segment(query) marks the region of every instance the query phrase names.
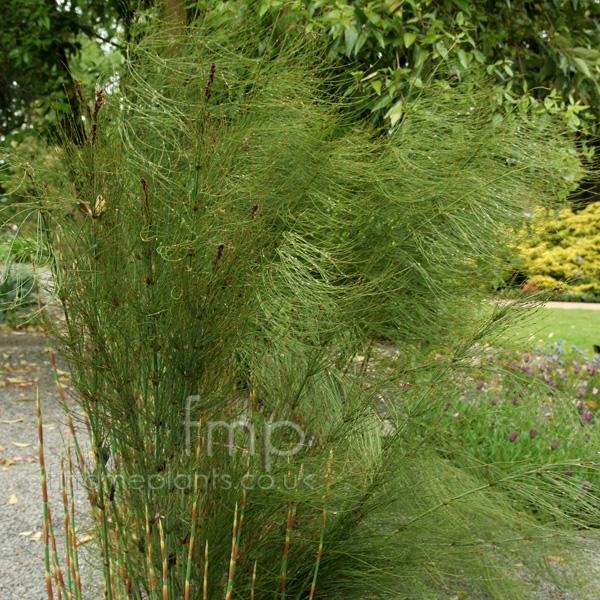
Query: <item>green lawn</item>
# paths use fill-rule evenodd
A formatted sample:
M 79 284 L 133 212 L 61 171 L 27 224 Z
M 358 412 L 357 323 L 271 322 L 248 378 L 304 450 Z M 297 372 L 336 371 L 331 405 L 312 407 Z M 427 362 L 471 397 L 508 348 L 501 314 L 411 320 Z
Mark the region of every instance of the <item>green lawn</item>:
M 532 321 L 524 326 L 522 332 L 518 332 L 518 338 L 531 342 L 544 341 L 556 342 L 561 339 L 565 341 L 563 346 L 567 352 L 571 349 L 571 345 L 576 345 L 586 353 L 593 354 L 593 344 L 600 345 L 600 310 L 543 308 L 538 310 Z M 517 332 L 513 330 L 510 337 L 514 337 Z

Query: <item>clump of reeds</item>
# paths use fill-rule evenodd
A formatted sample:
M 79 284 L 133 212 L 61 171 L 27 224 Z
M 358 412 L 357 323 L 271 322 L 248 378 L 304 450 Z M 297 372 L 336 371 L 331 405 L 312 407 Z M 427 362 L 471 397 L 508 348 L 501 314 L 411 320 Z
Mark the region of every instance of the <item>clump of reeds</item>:
M 47 321 L 48 331 L 69 365 L 89 430 L 94 459 L 90 465 L 77 453 L 87 482 L 107 599 L 249 598 L 428 597 L 458 589 L 527 593 L 527 582 L 505 575 L 501 541 L 518 535 L 525 541 L 518 560 L 536 562 L 538 554 L 526 540 L 549 532 L 531 518 L 514 510 L 502 487 L 485 484 L 475 470 L 458 470 L 440 453 L 439 430 L 426 416 L 446 401 L 449 372 L 465 366 L 472 345 L 505 320 L 514 307 L 498 306 L 482 324 L 468 319 L 495 270 L 507 236 L 521 222 L 523 207 L 554 197 L 573 168 L 569 144 L 553 131 L 530 127 L 518 114 L 496 121 L 485 85 L 462 83 L 449 90 L 425 89 L 394 134 L 376 133 L 346 120 L 345 107 L 332 96 L 315 49 L 305 40 L 282 41 L 274 50 L 256 56 L 256 33 L 211 13 L 198 25 L 176 36 L 159 29 L 132 48 L 115 90 L 97 94 L 86 120 L 87 141 L 65 152 L 67 174 L 61 187 L 46 187 L 40 174 L 31 173 L 31 208 L 39 213 L 39 237 L 49 251 L 55 297 L 64 311 L 65 321 Z M 73 511 L 65 511 L 68 575 L 66 583 L 48 540 L 54 538 L 47 503 L 45 536 L 48 591 L 82 598 Z M 383 337 L 403 351 L 380 372 L 369 368 L 375 342 Z M 211 428 L 216 423 L 238 424 L 231 438 Z M 428 353 L 421 341 L 432 340 L 444 353 Z

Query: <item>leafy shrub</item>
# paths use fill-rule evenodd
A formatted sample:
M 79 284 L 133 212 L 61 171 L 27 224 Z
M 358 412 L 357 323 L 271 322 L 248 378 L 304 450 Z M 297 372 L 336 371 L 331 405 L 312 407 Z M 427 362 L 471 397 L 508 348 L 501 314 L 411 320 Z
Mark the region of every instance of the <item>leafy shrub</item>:
M 600 203 L 594 203 L 575 214 L 569 209 L 562 210 L 554 217 L 544 215 L 541 211 L 537 213 L 530 229 L 520 242 L 521 268 L 532 283 L 542 288 L 563 287 L 567 292 L 600 296 Z
M 32 177 L 40 228 L 54 276 L 54 293 L 67 318 L 46 324 L 67 361 L 91 433 L 94 461 L 88 465 L 80 453 L 102 560 L 106 597 L 157 598 L 161 584 L 164 598 L 215 597 L 295 598 L 434 597 L 456 585 L 501 596 L 527 590 L 527 583 L 506 576 L 494 541 L 539 528 L 529 517 L 516 512 L 474 472 L 462 470 L 439 454 L 436 438 L 415 417 L 426 413 L 476 340 L 505 321 L 513 306 L 499 306 L 484 324 L 468 320 L 495 269 L 496 258 L 512 228 L 521 223 L 523 204 L 544 202 L 570 169 L 568 144 L 551 129 L 534 129 L 518 118 L 497 122 L 487 89 L 470 84 L 425 90 L 393 136 L 348 125 L 308 41 L 292 37 L 275 51 L 256 57 L 256 35 L 210 13 L 202 24 L 179 35 L 159 27 L 131 51 L 127 72 L 112 95 L 99 90 L 86 111 L 87 143 L 65 152 L 68 176 L 62 186 L 47 188 L 39 174 Z M 276 438 L 277 453 L 258 456 L 243 431 L 210 446 L 206 424 L 227 422 L 263 432 L 275 421 L 295 424 L 304 434 Z M 446 354 L 412 371 L 399 359 L 376 373 L 367 367 L 375 338 L 384 337 L 418 357 L 420 340 L 435 339 Z M 243 481 L 280 481 L 293 476 L 296 484 L 246 490 Z M 47 560 L 47 580 L 69 595 L 56 567 Z M 528 546 L 520 558 L 527 562 L 536 558 Z
M 36 301 L 34 295 L 34 283 L 31 270 L 18 265 L 2 268 L 0 275 L 0 322 L 8 321 L 12 323 L 16 323 L 17 314 L 22 310 L 33 305 Z

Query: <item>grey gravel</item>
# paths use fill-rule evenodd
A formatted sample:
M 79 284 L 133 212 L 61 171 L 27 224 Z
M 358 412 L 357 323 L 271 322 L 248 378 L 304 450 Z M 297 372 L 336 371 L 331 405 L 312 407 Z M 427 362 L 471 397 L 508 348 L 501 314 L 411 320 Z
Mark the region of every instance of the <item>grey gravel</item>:
M 37 432 L 36 391 L 39 387 L 43 424 L 45 454 L 50 501 L 59 555 L 64 569 L 64 544 L 63 509 L 60 479 L 60 450 L 68 432 L 64 411 L 60 403 L 44 336 L 38 332 L 18 332 L 1 330 L 0 335 L 0 447 L 0 497 L 0 600 L 46 600 L 43 535 L 43 508 Z M 86 526 L 87 502 L 85 490 L 80 485 L 75 494 L 79 532 Z M 1 461 L 6 458 L 13 463 L 8 466 Z M 13 496 L 19 501 L 15 504 L 9 503 Z

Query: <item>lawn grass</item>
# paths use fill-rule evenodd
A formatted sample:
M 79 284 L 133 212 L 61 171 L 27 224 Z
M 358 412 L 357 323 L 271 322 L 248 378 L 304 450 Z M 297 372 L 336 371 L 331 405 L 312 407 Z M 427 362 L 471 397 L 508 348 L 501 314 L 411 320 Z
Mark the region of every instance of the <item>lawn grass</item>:
M 523 330 L 511 329 L 509 337 L 514 342 L 532 343 L 545 341 L 554 342 L 564 340 L 563 346 L 568 353 L 573 344 L 578 347 L 586 354 L 593 354 L 593 345 L 600 345 L 600 311 L 583 309 L 542 308 L 537 310 L 535 315 L 528 323 L 521 326 Z

